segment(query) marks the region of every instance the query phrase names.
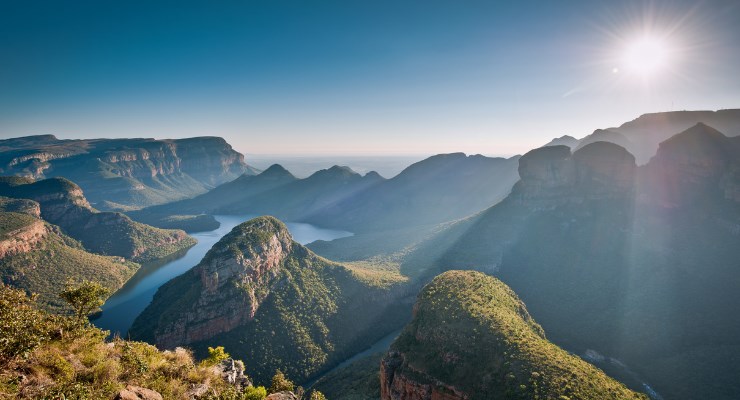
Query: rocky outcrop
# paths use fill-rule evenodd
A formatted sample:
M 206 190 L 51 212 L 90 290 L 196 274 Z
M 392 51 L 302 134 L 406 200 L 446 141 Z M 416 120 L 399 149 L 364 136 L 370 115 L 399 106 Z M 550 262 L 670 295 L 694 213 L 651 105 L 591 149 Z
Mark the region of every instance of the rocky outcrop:
M 403 354 L 392 350 L 381 362 L 380 368 L 381 392 L 381 399 L 388 400 L 468 400 L 470 396 L 442 382 L 438 381 L 422 372 L 423 371 L 413 370 L 406 373 L 401 372 L 399 369 L 404 363 Z M 434 382 L 432 383 L 422 383 L 424 382 Z
M 128 217 L 120 213 L 106 212 L 99 212 L 90 206 L 81 188 L 74 183 L 63 178 L 53 178 L 39 181 L 17 180 L 10 178 L 0 178 L 0 195 L 16 198 L 15 202 L 28 202 L 27 207 L 33 214 L 37 210 L 41 218 L 50 223 L 59 226 L 68 235 L 80 241 L 87 249 L 100 254 L 120 256 L 137 261 L 146 261 L 163 257 L 193 245 L 196 242 L 183 231 L 158 229 L 133 221 Z
M 0 260 L 6 257 L 31 251 L 40 242 L 45 238 L 48 233 L 46 226 L 41 220 L 35 220 L 28 225 L 10 232 L 5 233 L 5 237 L 0 240 Z
M 549 146 L 532 150 L 519 159 L 519 180 L 512 190 L 513 199 L 536 208 L 547 208 L 571 202 L 581 202 L 589 199 L 618 198 L 632 195 L 637 170 L 634 157 L 622 147 L 608 142 L 594 142 L 572 153 L 567 146 Z
M 125 389 L 121 390 L 115 397 L 116 400 L 164 400 L 161 394 L 153 390 L 137 386 L 131 385 L 127 385 Z
M 31 200 L 25 199 L 16 199 L 5 197 L 0 197 L 0 211 L 5 212 L 15 212 L 29 215 L 36 218 L 41 218 L 41 212 L 39 203 Z
M 720 197 L 735 202 L 740 201 L 740 142 L 729 138 L 717 130 L 703 123 L 699 123 L 688 129 L 661 143 L 656 155 L 646 167 L 643 189 L 644 198 L 670 208 L 690 204 L 706 196 Z
M 237 227 L 212 248 L 198 265 L 189 272 L 196 280 L 193 288 L 197 299 L 190 309 L 177 317 L 173 322 L 156 333 L 155 340 L 157 344 L 166 348 L 200 341 L 231 330 L 253 319 L 262 302 L 270 293 L 281 271 L 281 266 L 293 249 L 292 238 L 284 225 L 274 218 L 263 217 Z

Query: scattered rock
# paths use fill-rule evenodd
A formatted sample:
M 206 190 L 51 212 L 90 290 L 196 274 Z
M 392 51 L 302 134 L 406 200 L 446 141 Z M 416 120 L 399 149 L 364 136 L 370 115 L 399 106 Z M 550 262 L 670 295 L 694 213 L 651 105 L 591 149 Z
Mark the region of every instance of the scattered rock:
M 138 386 L 128 385 L 125 389 L 121 390 L 115 397 L 116 400 L 163 400 L 162 395 L 155 391 L 150 389 L 143 388 Z

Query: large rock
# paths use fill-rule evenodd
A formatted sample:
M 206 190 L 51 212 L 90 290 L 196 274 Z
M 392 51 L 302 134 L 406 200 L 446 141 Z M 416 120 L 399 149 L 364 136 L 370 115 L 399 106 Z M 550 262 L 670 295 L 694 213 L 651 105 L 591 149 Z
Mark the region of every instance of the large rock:
M 621 146 L 607 142 L 597 141 L 583 147 L 572 153 L 569 147 L 560 145 L 544 147 L 532 150 L 519 159 L 519 170 L 520 180 L 512 190 L 513 197 L 519 201 L 537 208 L 558 206 L 569 202 L 581 202 L 588 199 L 607 198 L 621 198 L 632 194 L 635 181 L 636 169 L 635 158 Z
M 115 397 L 116 400 L 163 400 L 162 395 L 157 392 L 153 390 L 137 386 L 132 385 L 128 385 L 125 389 L 121 390 Z

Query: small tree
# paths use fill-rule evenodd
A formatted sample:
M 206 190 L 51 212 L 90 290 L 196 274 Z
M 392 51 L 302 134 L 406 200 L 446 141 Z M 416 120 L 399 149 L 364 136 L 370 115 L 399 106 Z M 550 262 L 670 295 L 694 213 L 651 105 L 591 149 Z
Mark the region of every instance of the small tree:
M 210 366 L 218 365 L 218 364 L 227 359 L 231 356 L 227 353 L 226 353 L 223 346 L 218 346 L 214 348 L 212 347 L 208 347 L 208 351 L 209 355 L 207 359 L 204 360 L 204 364 Z
M 324 394 L 321 392 L 317 390 L 313 390 L 311 393 L 309 400 L 327 400 Z
M 58 295 L 63 299 L 74 309 L 77 322 L 80 324 L 84 324 L 88 315 L 104 304 L 105 300 L 109 295 L 110 291 L 99 283 L 86 280 L 83 280 L 80 284 L 76 285 L 72 282 L 68 282 L 65 289 Z
M 282 371 L 276 369 L 276 372 L 272 379 L 270 388 L 268 390 L 269 394 L 285 391 L 292 391 L 294 388 L 294 383 L 286 378 Z

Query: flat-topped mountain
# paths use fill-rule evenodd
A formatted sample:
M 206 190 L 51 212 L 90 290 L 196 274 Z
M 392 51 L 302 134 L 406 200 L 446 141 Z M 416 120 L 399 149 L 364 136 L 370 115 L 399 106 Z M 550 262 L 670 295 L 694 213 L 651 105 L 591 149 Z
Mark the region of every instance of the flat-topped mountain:
M 106 139 L 60 140 L 51 135 L 42 135 L 0 140 L 0 174 L 30 177 L 36 179 L 55 177 L 65 177 L 80 185 L 91 202 L 99 209 L 122 210 L 136 208 L 177 200 L 199 194 L 246 173 L 256 173 L 244 161 L 244 156 L 234 150 L 224 139 L 216 137 L 205 137 L 171 140 L 139 139 Z
M 159 289 L 151 304 L 135 321 L 129 333 L 132 337 L 150 342 L 164 348 L 187 345 L 201 352 L 208 346 L 221 345 L 231 352 L 241 354 L 259 367 L 254 370 L 254 376 L 259 382 L 268 379 L 277 367 L 301 382 L 336 363 L 346 356 L 381 338 L 404 322 L 410 307 L 399 300 L 404 294 L 403 279 L 396 274 L 356 267 L 350 268 L 319 257 L 293 240 L 285 225 L 274 217 L 259 217 L 239 225 L 220 240 L 192 270 L 170 281 Z
M 523 399 L 647 399 L 647 396 L 631 391 L 590 364 L 547 341 L 544 331 L 529 314 L 524 304 L 511 289 L 497 279 L 478 272 L 468 271 L 449 271 L 437 277 L 422 290 L 414 307 L 414 317 L 394 343 L 381 364 L 381 400 Z
M 161 258 L 193 245 L 195 241 L 182 231 L 155 228 L 132 220 L 121 213 L 107 212 L 100 212 L 91 207 L 81 188 L 74 183 L 64 178 L 56 178 L 34 181 L 30 178 L 0 177 L 0 195 L 12 198 L 31 200 L 37 203 L 40 217 L 49 223 L 59 226 L 66 234 L 78 240 L 90 251 L 100 254 L 123 257 L 139 262 Z

